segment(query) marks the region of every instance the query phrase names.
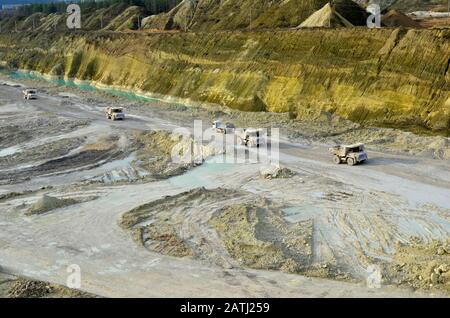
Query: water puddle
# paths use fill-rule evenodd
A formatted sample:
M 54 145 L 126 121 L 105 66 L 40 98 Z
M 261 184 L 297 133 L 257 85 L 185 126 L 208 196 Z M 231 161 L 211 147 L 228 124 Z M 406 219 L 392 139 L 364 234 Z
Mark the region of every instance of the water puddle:
M 200 166 L 193 169 L 182 175 L 176 176 L 169 179 L 172 184 L 178 187 L 188 188 L 211 187 L 218 186 L 215 177 L 223 173 L 231 170 L 234 164 L 219 163 L 215 162 L 213 158 L 206 161 Z

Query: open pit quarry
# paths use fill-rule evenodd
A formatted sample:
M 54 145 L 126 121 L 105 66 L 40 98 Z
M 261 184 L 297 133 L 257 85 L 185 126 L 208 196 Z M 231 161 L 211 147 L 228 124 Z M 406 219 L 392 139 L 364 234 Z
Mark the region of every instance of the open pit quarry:
M 188 105 L 93 89 L 22 73 L 3 71 L 0 81 L 0 189 L 0 266 L 4 275 L 1 285 L 3 297 L 134 297 L 237 297 L 392 297 L 447 296 L 449 291 L 450 175 L 449 163 L 450 145 L 447 138 L 433 135 L 423 136 L 389 128 L 368 128 L 335 116 L 320 120 L 293 120 L 288 113 L 246 112 L 212 106 Z M 202 163 L 183 164 L 172 162 L 170 155 L 174 145 L 181 144 L 181 153 L 191 141 L 172 134 L 173 130 L 183 128 L 192 131 L 194 118 L 203 120 L 205 127 L 218 116 L 239 126 L 280 127 L 280 170 L 271 170 L 267 162 L 220 163 L 221 150 L 206 142 L 201 148 L 206 160 Z M 370 160 L 365 164 L 352 167 L 333 163 L 326 147 L 343 142 L 354 142 L 365 136 Z M 82 281 L 80 291 L 66 288 L 67 266 L 80 265 Z M 105 119 L 104 108 L 112 104 L 124 107 L 127 117 L 123 122 Z M 381 274 L 381 287 L 372 289 L 366 284 L 375 267 Z M 38 100 L 23 100 L 22 87 L 37 87 L 39 94 Z
M 408 7 L 408 1 L 382 1 L 384 27 L 368 30 L 364 25 L 367 1 L 336 0 L 334 7 L 322 0 L 231 1 L 180 1 L 165 12 L 150 15 L 147 8 L 120 3 L 86 11 L 82 30 L 66 30 L 64 12 L 0 16 L 0 297 L 70 298 L 103 297 L 450 297 L 450 31 L 447 18 L 423 18 L 431 9 L 445 10 L 445 1 L 414 1 L 420 19 L 400 12 Z M 333 163 L 330 146 L 364 143 L 369 160 L 353 166 Z M 251 147 L 237 141 L 242 128 L 268 129 L 264 147 Z M 126 119 L 118 121 L 107 119 L 106 107 L 122 107 Z M 214 120 L 233 124 L 236 129 L 223 135 L 210 127 Z M 73 286 L 69 281 L 73 268 L 79 269 L 80 284 Z M 23 99 L 23 89 L 36 88 L 37 99 Z M 224 148 L 220 141 L 226 138 L 236 143 Z M 251 21 L 244 13 L 251 8 L 255 12 Z M 199 127 L 205 140 L 196 138 Z

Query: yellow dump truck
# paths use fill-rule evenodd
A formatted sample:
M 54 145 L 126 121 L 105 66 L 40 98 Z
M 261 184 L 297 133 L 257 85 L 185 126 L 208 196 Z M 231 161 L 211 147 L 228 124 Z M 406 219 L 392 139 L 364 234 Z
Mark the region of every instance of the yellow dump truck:
M 365 146 L 361 142 L 357 144 L 349 145 L 340 145 L 333 147 L 329 148 L 329 152 L 333 155 L 333 159 L 334 163 L 338 164 L 342 163 L 346 163 L 351 166 L 364 162 L 368 159 L 368 155 L 365 151 Z
M 107 107 L 105 110 L 106 118 L 114 121 L 117 120 L 123 120 L 125 119 L 125 115 L 122 107 Z

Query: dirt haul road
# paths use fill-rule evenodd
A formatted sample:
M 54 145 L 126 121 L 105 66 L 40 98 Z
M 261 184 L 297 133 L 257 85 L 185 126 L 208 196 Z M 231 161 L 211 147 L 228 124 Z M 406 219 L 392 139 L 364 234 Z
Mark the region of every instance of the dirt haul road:
M 289 179 L 262 180 L 258 174 L 265 164 L 218 164 L 210 161 L 182 175 L 154 182 L 120 183 L 119 176 L 139 174 L 131 164 L 134 151 L 127 148 L 131 133 L 138 130 L 161 129 L 170 130 L 181 125 L 191 126 L 191 117 L 182 123 L 156 117 L 152 109 L 131 112 L 123 123 L 105 120 L 102 107 L 74 97 L 71 101 L 58 96 L 41 95 L 37 101 L 22 102 L 19 88 L 0 86 L 1 163 L 0 178 L 2 182 L 0 194 L 0 270 L 36 279 L 64 284 L 68 276 L 67 267 L 72 264 L 80 265 L 83 290 L 103 296 L 156 297 L 263 297 L 267 296 L 308 297 L 355 297 L 412 296 L 421 295 L 405 289 L 387 286 L 373 289 L 366 286 L 367 266 L 378 261 L 389 261 L 397 243 L 408 243 L 416 237 L 425 241 L 448 239 L 450 231 L 450 171 L 448 162 L 370 152 L 370 163 L 354 167 L 332 165 L 324 145 L 305 145 L 292 143 L 284 139 L 280 146 L 280 162 L 297 174 Z M 161 217 L 168 220 L 182 216 L 180 238 L 193 245 L 200 241 L 220 260 L 219 265 L 208 259 L 208 252 L 196 258 L 179 258 L 153 252 L 135 243 L 119 224 L 122 214 L 147 203 L 201 187 L 209 189 L 223 188 L 243 191 L 248 202 L 256 197 L 269 199 L 280 206 L 286 219 L 293 223 L 312 221 L 311 264 L 336 269 L 363 283 L 353 283 L 243 267 L 224 250 L 216 236 L 206 224 L 224 204 L 238 203 L 238 198 L 223 202 L 205 199 L 172 209 L 161 209 Z M 41 215 L 26 215 L 24 210 L 40 199 L 44 193 L 55 197 L 76 199 L 79 203 L 60 208 Z M 116 137 L 115 149 L 98 156 L 98 136 Z M 96 152 L 83 159 L 83 165 L 78 164 L 83 147 L 96 144 Z M 46 151 L 47 157 L 30 150 L 52 144 Z M 24 133 L 20 123 L 28 120 L 27 125 L 36 132 Z M 53 168 L 59 161 L 67 164 Z M 28 179 L 19 173 L 25 169 Z M 33 127 L 31 117 L 39 122 Z M 50 115 L 51 123 L 42 119 Z M 62 148 L 57 141 L 66 140 Z

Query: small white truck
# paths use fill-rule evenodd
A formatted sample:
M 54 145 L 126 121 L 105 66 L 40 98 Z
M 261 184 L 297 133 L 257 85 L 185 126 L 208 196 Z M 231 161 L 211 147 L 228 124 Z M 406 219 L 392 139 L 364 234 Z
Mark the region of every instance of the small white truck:
M 37 94 L 37 90 L 32 88 L 28 88 L 30 89 L 26 89 L 22 91 L 24 98 L 24 99 L 29 100 L 33 99 L 37 99 L 38 98 Z
M 123 111 L 123 108 L 119 107 L 107 107 L 105 110 L 107 120 L 108 119 L 110 119 L 114 121 L 117 120 L 123 120 L 125 119 L 125 115 Z
M 217 120 L 213 122 L 212 127 L 217 133 L 228 134 L 234 133 L 235 129 L 234 125 L 230 123 L 223 124 L 221 121 Z

